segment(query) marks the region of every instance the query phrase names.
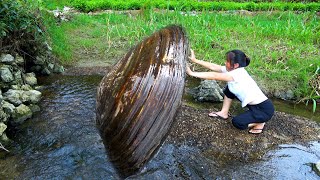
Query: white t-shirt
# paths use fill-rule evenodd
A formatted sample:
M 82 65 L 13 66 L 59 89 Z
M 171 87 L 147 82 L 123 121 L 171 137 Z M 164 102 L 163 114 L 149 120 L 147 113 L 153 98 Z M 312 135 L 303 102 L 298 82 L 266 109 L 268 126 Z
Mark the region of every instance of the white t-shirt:
M 248 104 L 258 104 L 268 99 L 258 86 L 256 83 L 243 67 L 230 71 L 227 71 L 225 66 L 222 66 L 222 72 L 226 73 L 232 76 L 234 80 L 235 81 L 232 81 L 228 82 L 228 87 L 231 92 L 236 95 L 239 100 L 241 101 L 242 107 L 244 107 Z

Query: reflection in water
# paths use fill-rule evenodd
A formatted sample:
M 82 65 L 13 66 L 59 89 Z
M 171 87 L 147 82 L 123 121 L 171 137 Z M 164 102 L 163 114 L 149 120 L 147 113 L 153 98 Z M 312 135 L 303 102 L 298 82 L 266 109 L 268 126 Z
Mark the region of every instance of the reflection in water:
M 95 126 L 95 99 L 96 89 L 102 77 L 96 76 L 53 76 L 45 79 L 47 83 L 42 91 L 44 95 L 41 104 L 42 111 L 37 114 L 20 127 L 18 134 L 14 138 L 15 144 L 5 158 L 0 158 L 0 179 L 120 179 L 108 158 L 101 139 Z M 130 177 L 127 179 L 304 179 L 315 180 L 320 178 L 312 170 L 310 163 L 317 163 L 320 159 L 320 142 L 311 142 L 305 146 L 299 145 L 281 145 L 278 150 L 271 151 L 260 161 L 248 163 L 238 162 L 221 162 L 221 160 L 203 155 L 201 151 L 195 147 L 175 145 L 165 142 L 154 157 L 139 174 Z
M 312 112 L 313 107 L 312 103 L 309 103 L 307 107 L 304 103 L 295 104 L 294 102 L 289 102 L 277 99 L 273 99 L 272 101 L 277 109 L 277 111 L 285 112 L 287 113 L 296 115 L 308 118 L 317 122 L 320 123 L 320 107 L 317 107 L 316 112 Z

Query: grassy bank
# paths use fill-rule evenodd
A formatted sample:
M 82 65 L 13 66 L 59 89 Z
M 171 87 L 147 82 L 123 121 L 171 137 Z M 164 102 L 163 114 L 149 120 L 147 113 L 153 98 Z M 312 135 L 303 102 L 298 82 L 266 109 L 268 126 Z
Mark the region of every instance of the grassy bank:
M 85 0 L 87 1 L 79 0 L 67 0 L 63 1 L 59 0 L 44 0 L 45 5 L 49 8 L 56 6 L 69 5 L 74 7 L 84 12 L 88 12 L 93 11 L 110 9 L 115 10 L 127 10 L 146 9 L 150 9 L 154 8 L 175 10 L 190 11 L 194 10 L 197 11 L 208 10 L 213 11 L 238 10 L 261 11 L 279 10 L 284 11 L 288 10 L 295 11 L 320 11 L 320 3 L 315 1 L 309 0 L 297 0 L 293 1 L 287 0 L 276 0 L 272 2 L 269 0 L 257 0 L 253 1 L 243 0 L 230 0 L 210 1 L 188 0 L 128 0 L 124 1 L 114 0 Z
M 48 30 L 52 40 L 54 52 L 58 55 L 65 64 L 76 62 L 80 59 L 92 59 L 92 57 L 109 62 L 119 59 L 129 48 L 158 29 L 171 24 L 179 24 L 185 27 L 189 37 L 191 46 L 195 51 L 198 58 L 222 64 L 225 52 L 231 49 L 242 49 L 253 59 L 248 69 L 265 91 L 273 95 L 277 91 L 293 90 L 297 98 L 317 98 L 312 92 L 313 88 L 309 83 L 318 66 L 320 66 L 319 58 L 320 38 L 320 21 L 315 12 L 304 12 L 296 13 L 292 11 L 270 11 L 262 12 L 232 11 L 218 12 L 202 11 L 196 14 L 190 12 L 182 13 L 180 11 L 154 10 L 145 9 L 140 11 L 128 11 L 123 13 L 117 12 L 95 15 L 80 14 L 75 16 L 70 22 L 63 22 L 59 27 L 54 23 L 48 23 Z

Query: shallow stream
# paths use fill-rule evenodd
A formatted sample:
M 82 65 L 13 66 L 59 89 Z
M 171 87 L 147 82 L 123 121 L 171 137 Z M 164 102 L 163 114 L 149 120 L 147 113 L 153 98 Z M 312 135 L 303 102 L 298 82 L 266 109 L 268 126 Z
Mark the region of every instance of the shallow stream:
M 10 153 L 0 152 L 0 179 L 120 179 L 109 160 L 95 125 L 95 101 L 96 89 L 102 77 L 98 76 L 59 76 L 52 76 L 40 79 L 40 83 L 44 83 L 42 92 L 41 111 L 17 129 L 11 130 L 16 132 L 16 136 L 11 137 L 15 143 L 10 149 Z M 269 151 L 262 160 L 250 162 L 227 162 L 203 155 L 197 147 L 173 144 L 165 141 L 159 151 L 140 173 L 127 179 L 306 179 L 313 180 L 320 179 L 311 165 L 320 161 L 320 141 L 310 142 L 304 145 L 294 144 L 288 144 L 280 145 L 277 149 Z M 280 106 L 299 112 L 304 106 L 300 107 L 289 105 L 280 105 L 276 102 L 277 110 L 282 110 Z M 306 113 L 308 118 L 320 121 L 315 117 L 320 117 L 314 114 Z M 305 109 L 300 112 L 307 112 Z

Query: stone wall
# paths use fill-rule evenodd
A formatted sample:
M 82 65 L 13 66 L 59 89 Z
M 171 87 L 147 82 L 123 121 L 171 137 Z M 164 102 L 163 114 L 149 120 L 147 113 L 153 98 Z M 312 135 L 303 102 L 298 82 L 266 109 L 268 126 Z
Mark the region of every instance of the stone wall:
M 40 110 L 38 104 L 41 98 L 41 93 L 38 86 L 36 74 L 43 74 L 48 75 L 52 73 L 61 73 L 64 71 L 63 67 L 58 64 L 45 59 L 41 57 L 36 57 L 34 61 L 30 63 L 32 71 L 27 73 L 26 68 L 27 64 L 25 59 L 18 55 L 14 56 L 10 54 L 1 54 L 0 57 L 0 142 L 6 143 L 9 139 L 7 137 L 6 130 L 10 124 L 14 126 L 22 124 L 26 120 L 32 117 L 33 113 L 34 113 Z

